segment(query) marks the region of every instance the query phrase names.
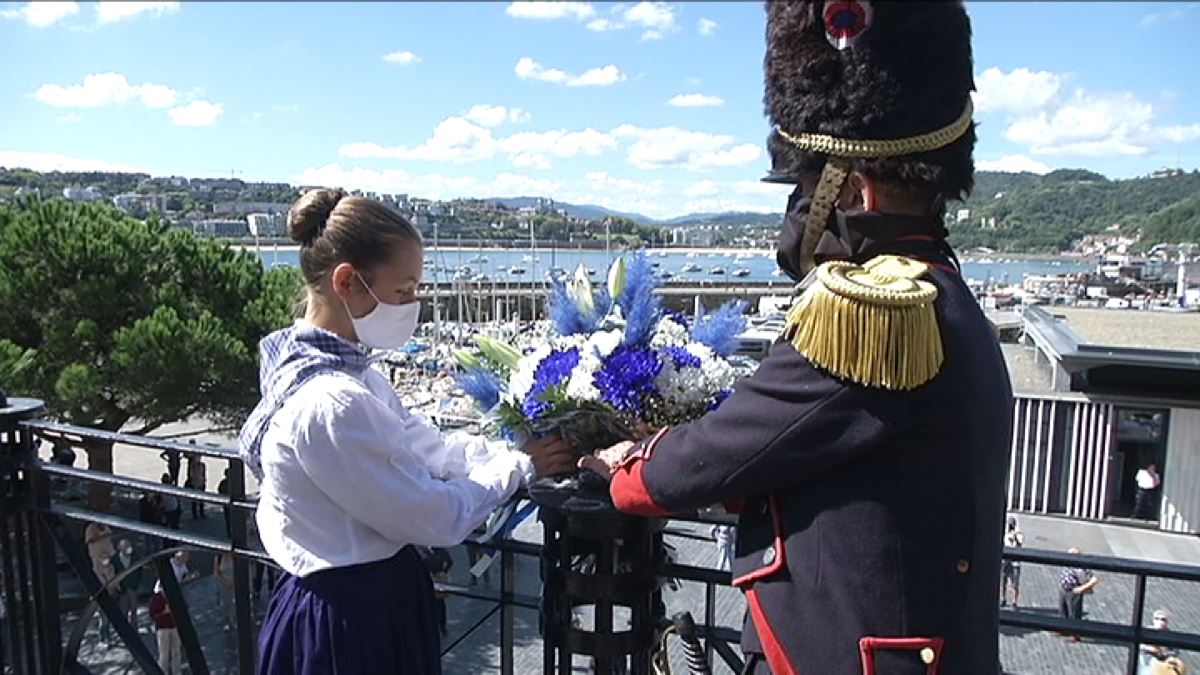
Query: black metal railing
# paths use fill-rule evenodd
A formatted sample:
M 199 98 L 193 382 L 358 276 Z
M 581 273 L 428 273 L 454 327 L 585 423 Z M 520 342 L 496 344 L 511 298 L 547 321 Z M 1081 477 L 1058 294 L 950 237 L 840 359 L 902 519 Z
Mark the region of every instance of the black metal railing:
M 4 574 L 5 609 L 3 641 L 14 673 L 89 673 L 79 659 L 86 628 L 99 613 L 108 621 L 135 663 L 147 673 L 162 673 L 155 658 L 119 608 L 115 592 L 122 578 L 100 582 L 78 534 L 81 524 L 94 522 L 160 542 L 160 546 L 139 560 L 134 567 L 155 570 L 177 621 L 186 661 L 195 675 L 210 672 L 184 593 L 171 570 L 169 556 L 179 550 L 218 552 L 233 555 L 236 662 L 239 673 L 254 673 L 256 634 L 250 591 L 251 566 L 273 564 L 248 532 L 255 501 L 246 494 L 241 460 L 233 450 L 46 422 L 37 418 L 37 409 L 15 414 L 12 406 L 0 410 L 0 521 L 5 526 L 0 544 L 0 569 Z M 1024 610 L 1000 609 L 1000 624 L 1007 627 L 1067 633 L 1123 646 L 1130 651 L 1125 673 L 1136 674 L 1138 646 L 1147 642 L 1175 649 L 1200 651 L 1200 632 L 1147 630 L 1143 625 L 1148 579 L 1200 583 L 1200 567 L 1030 549 L 1007 549 L 1005 558 L 1033 565 L 1082 567 L 1131 576 L 1134 581 L 1133 610 L 1127 622 L 1079 621 Z M 224 463 L 228 468 L 228 490 L 221 494 L 42 461 L 37 450 L 43 439 L 65 441 L 79 447 L 97 442 L 115 443 L 114 453 L 174 452 Z M 442 648 L 447 656 L 499 616 L 499 669 L 503 675 L 515 673 L 515 615 L 518 610 L 539 610 L 544 600 L 535 593 L 518 593 L 517 567 L 519 558 L 540 560 L 544 549 L 539 543 L 507 537 L 489 545 L 499 552 L 499 588 L 438 582 L 439 592 L 488 604 L 486 612 Z M 217 506 L 229 515 L 224 535 L 214 535 L 143 522 L 115 511 L 102 512 L 62 499 L 55 483 L 102 487 L 132 495 L 157 494 Z M 697 632 L 710 663 L 720 662 L 739 673 L 743 665 L 735 645 L 740 639 L 740 630 L 718 625 L 716 590 L 730 585 L 730 572 L 667 560 L 657 576 L 704 585 L 704 601 L 697 613 Z M 668 538 L 701 538 L 694 525 L 729 524 L 730 516 L 693 515 L 669 520 L 664 534 Z M 75 575 L 83 593 L 73 597 L 62 581 Z

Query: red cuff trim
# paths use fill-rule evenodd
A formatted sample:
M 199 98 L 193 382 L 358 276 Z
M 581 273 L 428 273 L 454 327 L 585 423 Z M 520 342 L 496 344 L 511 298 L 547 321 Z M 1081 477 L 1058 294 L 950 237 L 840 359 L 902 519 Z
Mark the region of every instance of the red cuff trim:
M 665 426 L 649 438 L 643 441 L 617 463 L 617 468 L 624 468 L 635 460 L 649 460 L 653 451 L 670 428 Z
M 646 516 L 668 516 L 672 513 L 656 503 L 650 493 L 645 483 L 643 472 L 645 462 L 641 457 L 635 460 L 625 463 L 613 473 L 610 492 L 614 504 L 619 511 Z
M 768 502 L 774 534 L 772 545 L 774 553 L 768 564 L 732 580 L 732 586 L 741 587 L 773 574 L 784 568 L 786 564 L 786 551 L 782 534 L 782 520 L 780 515 L 777 501 L 774 493 L 768 493 Z
M 739 514 L 745 509 L 745 498 L 736 498 L 738 499 L 733 499 L 723 502 L 723 505 L 726 511 L 731 514 Z
M 875 637 L 869 636 L 860 638 L 859 645 L 862 662 L 862 669 L 863 675 L 875 675 L 875 663 L 874 654 L 876 650 L 907 650 L 925 653 L 919 656 L 926 662 L 926 675 L 938 675 L 939 666 L 944 644 L 944 639 L 939 637 Z
M 797 671 L 790 661 L 780 641 L 770 625 L 761 607 L 756 590 L 752 588 L 746 591 L 746 599 L 760 644 L 764 651 L 764 656 L 773 675 L 797 675 Z

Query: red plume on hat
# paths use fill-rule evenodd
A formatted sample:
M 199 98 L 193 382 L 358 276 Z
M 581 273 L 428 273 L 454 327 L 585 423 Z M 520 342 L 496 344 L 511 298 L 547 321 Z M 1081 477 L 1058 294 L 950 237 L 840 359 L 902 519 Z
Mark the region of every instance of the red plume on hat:
M 969 19 L 962 2 L 889 2 L 861 0 L 807 0 L 796 2 L 767 2 L 767 41 L 764 101 L 768 118 L 777 129 L 767 141 L 773 168 L 767 180 L 796 183 L 801 173 L 820 174 L 828 155 L 797 147 L 783 135 L 823 134 L 842 139 L 898 139 L 921 135 L 950 125 L 963 116 L 974 88 Z M 898 187 L 909 187 L 949 199 L 965 196 L 972 188 L 974 132 L 972 125 L 951 144 L 930 151 L 897 157 L 856 158 L 852 167 Z

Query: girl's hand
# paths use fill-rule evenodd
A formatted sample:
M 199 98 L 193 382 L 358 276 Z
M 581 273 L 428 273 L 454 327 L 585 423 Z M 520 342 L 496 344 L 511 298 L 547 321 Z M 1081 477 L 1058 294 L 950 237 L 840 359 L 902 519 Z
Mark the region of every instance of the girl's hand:
M 578 468 L 590 470 L 607 479 L 611 479 L 612 473 L 623 458 L 636 445 L 632 441 L 622 441 L 608 448 L 599 450 L 593 454 L 584 456 L 578 460 Z
M 571 472 L 576 466 L 576 455 L 572 447 L 568 442 L 557 435 L 552 435 L 541 438 L 531 440 L 521 447 L 521 451 L 529 455 L 539 477 L 558 475 Z

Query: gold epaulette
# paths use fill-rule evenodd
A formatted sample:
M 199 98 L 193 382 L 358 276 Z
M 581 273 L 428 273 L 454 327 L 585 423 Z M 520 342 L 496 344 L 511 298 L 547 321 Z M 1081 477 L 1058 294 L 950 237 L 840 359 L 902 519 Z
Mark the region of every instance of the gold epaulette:
M 838 377 L 871 387 L 899 390 L 913 389 L 933 379 L 943 363 L 944 355 L 934 305 L 938 292 L 934 284 L 919 280 L 929 269 L 924 263 L 900 256 L 886 255 L 874 258 L 862 265 L 841 261 L 826 262 L 816 269 L 815 281 L 795 302 L 788 315 L 784 335 L 799 352 L 815 365 Z

